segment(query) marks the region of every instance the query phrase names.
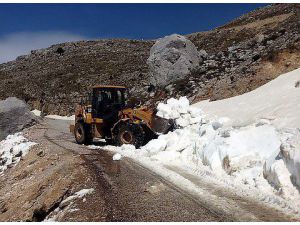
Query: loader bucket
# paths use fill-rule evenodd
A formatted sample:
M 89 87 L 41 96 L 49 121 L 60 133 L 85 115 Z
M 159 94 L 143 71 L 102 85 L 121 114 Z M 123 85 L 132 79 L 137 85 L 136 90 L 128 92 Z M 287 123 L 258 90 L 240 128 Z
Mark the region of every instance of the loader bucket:
M 165 119 L 160 117 L 155 116 L 153 119 L 152 124 L 152 129 L 155 133 L 159 135 L 160 134 L 165 134 L 169 132 L 170 131 L 174 130 L 175 126 L 175 124 L 174 120 L 169 119 Z

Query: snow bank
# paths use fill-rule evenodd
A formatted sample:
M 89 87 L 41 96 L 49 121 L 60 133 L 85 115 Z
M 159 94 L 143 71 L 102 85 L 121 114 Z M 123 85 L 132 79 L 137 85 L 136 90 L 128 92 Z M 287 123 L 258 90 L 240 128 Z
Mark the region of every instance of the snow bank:
M 300 207 L 300 130 L 299 104 L 300 92 L 295 87 L 294 83 L 300 71 L 299 69 L 282 76 L 254 91 L 241 96 L 214 102 L 205 101 L 191 106 L 187 98 L 182 97 L 177 100 L 172 98 L 165 103 L 159 103 L 157 115 L 167 119 L 175 119 L 177 130 L 161 136 L 138 149 L 130 145 L 124 145 L 118 148 L 109 146 L 105 149 L 116 151 L 127 157 L 131 157 L 148 166 L 151 162 L 154 166 L 149 166 L 155 170 L 156 165 L 175 166 L 186 169 L 193 173 L 213 177 L 227 185 L 232 185 L 248 195 L 255 193 L 265 196 L 261 198 L 276 204 L 284 200 L 283 205 L 290 207 L 294 204 L 298 211 Z M 163 170 L 159 173 L 168 176 Z
M 280 147 L 280 154 L 267 160 L 264 166 L 264 175 L 267 180 L 279 191 L 285 196 L 291 198 L 298 193 L 299 195 L 300 185 L 300 130 L 287 129 L 287 130 L 281 131 L 282 138 L 282 143 Z
M 21 157 L 27 154 L 30 148 L 31 147 L 36 144 L 36 143 L 28 141 L 25 137 L 22 136 L 22 133 L 15 133 L 17 134 L 9 135 L 6 138 L 6 139 L 0 142 L 0 173 L 4 173 L 2 172 L 13 165 L 15 165 L 20 161 Z
M 271 185 L 276 191 L 276 193 L 287 199 L 295 199 L 300 197 L 297 191 L 300 187 L 299 153 L 300 149 L 299 147 L 300 135 L 295 138 L 295 128 L 284 132 L 273 124 L 274 120 L 258 117 L 251 123 L 245 123 L 245 118 L 238 117 L 243 123 L 239 123 L 240 126 L 235 127 L 236 123 L 227 117 L 218 118 L 214 116 L 205 116 L 201 109 L 191 111 L 199 106 L 189 106 L 187 99 L 183 97 L 178 100 L 171 99 L 165 104 L 159 104 L 157 115 L 162 117 L 175 119 L 179 129 L 164 135 L 159 136 L 157 140 L 150 141 L 146 146 L 142 147 L 152 159 L 165 163 L 173 163 L 194 164 L 199 167 L 204 166 L 208 166 L 213 173 L 220 177 L 227 175 L 237 184 L 242 184 L 258 188 L 263 191 L 270 192 L 271 188 L 265 186 Z M 197 123 L 191 123 L 191 118 L 197 118 Z M 282 124 L 280 120 L 275 120 L 277 125 Z M 244 101 L 243 97 L 240 101 Z M 249 112 L 251 108 L 249 104 Z
M 75 115 L 70 116 L 66 116 L 52 115 L 48 115 L 44 117 L 46 118 L 60 120 L 70 120 L 74 121 L 75 119 Z M 41 116 L 41 111 L 35 109 L 31 111 L 34 115 L 39 116 Z
M 290 192 L 292 197 L 296 193 L 295 188 L 300 189 L 300 143 L 299 145 L 300 138 L 299 133 L 300 123 L 300 119 L 299 115 L 300 107 L 299 101 L 300 97 L 299 89 L 295 85 L 299 80 L 300 68 L 282 75 L 257 89 L 239 96 L 214 102 L 203 101 L 193 105 L 202 109 L 207 114 L 209 118 L 215 118 L 221 116 L 225 116 L 231 119 L 231 126 L 236 127 L 245 126 L 257 123 L 257 126 L 268 124 L 275 129 L 280 142 L 280 151 L 274 151 L 265 162 L 263 168 L 264 176 L 272 186 L 276 189 L 283 195 L 288 196 Z

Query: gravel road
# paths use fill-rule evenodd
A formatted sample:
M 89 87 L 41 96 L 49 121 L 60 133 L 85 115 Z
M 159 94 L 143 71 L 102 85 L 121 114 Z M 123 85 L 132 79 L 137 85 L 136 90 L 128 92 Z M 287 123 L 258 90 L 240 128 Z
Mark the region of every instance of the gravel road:
M 96 188 L 98 195 L 101 196 L 101 211 L 96 200 L 90 203 L 89 211 L 92 211 L 91 216 L 96 215 L 99 211 L 103 212 L 103 221 L 287 221 L 294 220 L 290 216 L 252 200 L 247 199 L 243 199 L 233 193 L 228 193 L 224 190 L 218 187 L 213 187 L 208 183 L 201 183 L 195 178 L 178 170 L 177 168 L 168 168 L 177 172 L 182 176 L 202 187 L 207 193 L 211 192 L 212 201 L 208 202 L 209 196 L 196 196 L 167 181 L 158 175 L 140 165 L 128 158 L 124 158 L 120 161 L 112 161 L 112 153 L 102 150 L 92 150 L 80 145 L 76 144 L 73 136 L 69 133 L 68 126 L 73 121 L 68 121 L 47 119 L 47 130 L 44 135 L 47 140 L 58 147 L 75 155 L 79 155 L 83 160 L 89 172 L 95 179 L 97 187 Z M 93 222 L 96 218 L 90 218 Z
M 105 203 L 105 212 L 106 214 L 105 221 L 230 221 L 231 219 L 212 210 L 207 208 L 199 202 L 192 196 L 184 192 L 174 185 L 169 183 L 159 176 L 129 159 L 123 157 L 121 161 L 112 161 L 112 153 L 106 151 L 92 150 L 80 145 L 76 144 L 73 137 L 68 130 L 68 121 L 54 120 L 48 119 L 48 129 L 45 133 L 45 138 L 52 143 L 74 154 L 79 154 L 85 162 L 87 166 L 97 179 L 97 190 L 101 193 Z M 96 210 L 92 205 L 90 210 Z M 97 201 L 90 204 L 96 205 Z

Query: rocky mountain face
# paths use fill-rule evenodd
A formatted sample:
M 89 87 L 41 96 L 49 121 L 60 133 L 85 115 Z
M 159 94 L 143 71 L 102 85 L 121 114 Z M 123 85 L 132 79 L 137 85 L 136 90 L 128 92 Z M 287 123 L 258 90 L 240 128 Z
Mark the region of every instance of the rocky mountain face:
M 66 115 L 74 112 L 74 103 L 79 102 L 82 96 L 86 96 L 91 87 L 100 84 L 126 85 L 130 87 L 144 85 L 142 81 L 146 79 L 149 71 L 146 61 L 149 56 L 149 51 L 154 42 L 148 41 L 122 40 L 96 40 L 94 41 L 84 41 L 72 43 L 65 43 L 52 46 L 50 48 L 32 51 L 30 55 L 22 56 L 18 57 L 15 61 L 0 65 L 0 99 L 4 99 L 9 96 L 15 96 L 25 100 L 30 105 L 34 108 L 40 109 L 40 98 L 44 92 L 45 98 L 46 112 L 54 114 Z
M 217 100 L 234 96 L 239 95 L 252 90 L 266 83 L 281 74 L 295 69 L 300 67 L 300 4 L 276 4 L 259 9 L 243 16 L 228 24 L 210 31 L 191 34 L 186 37 L 193 42 L 203 60 L 199 67 L 191 72 L 191 75 L 166 87 L 167 92 L 162 91 L 161 95 L 165 98 L 172 96 L 180 96 L 184 95 L 188 96 L 191 101 L 196 102 L 205 99 Z
M 134 101 L 153 106 L 156 102 L 172 96 L 176 97 L 186 95 L 191 101 L 195 102 L 205 99 L 215 100 L 235 96 L 254 89 L 283 73 L 299 68 L 300 64 L 300 4 L 276 4 L 256 10 L 237 19 L 223 26 L 210 31 L 190 34 L 183 37 L 179 35 L 173 35 L 154 41 L 124 40 L 100 40 L 58 44 L 46 49 L 32 51 L 30 55 L 18 57 L 15 61 L 0 65 L 0 100 L 10 96 L 16 96 L 23 99 L 33 107 L 39 109 L 40 96 L 45 93 L 47 113 L 64 115 L 72 114 L 74 110 L 74 103 L 80 101 L 80 96 L 87 94 L 91 87 L 97 84 L 103 84 L 126 85 L 130 90 Z

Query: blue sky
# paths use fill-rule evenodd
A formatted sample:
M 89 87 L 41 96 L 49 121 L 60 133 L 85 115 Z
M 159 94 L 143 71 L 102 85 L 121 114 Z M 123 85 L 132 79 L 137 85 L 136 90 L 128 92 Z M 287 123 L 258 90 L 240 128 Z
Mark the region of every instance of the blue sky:
M 205 4 L 200 4 L 0 4 L 0 19 L 1 23 L 0 36 L 0 63 L 14 59 L 18 55 L 25 54 L 31 50 L 46 47 L 52 44 L 62 42 L 86 39 L 109 38 L 153 39 L 174 33 L 185 34 L 208 30 L 224 24 L 241 15 L 267 4 Z

